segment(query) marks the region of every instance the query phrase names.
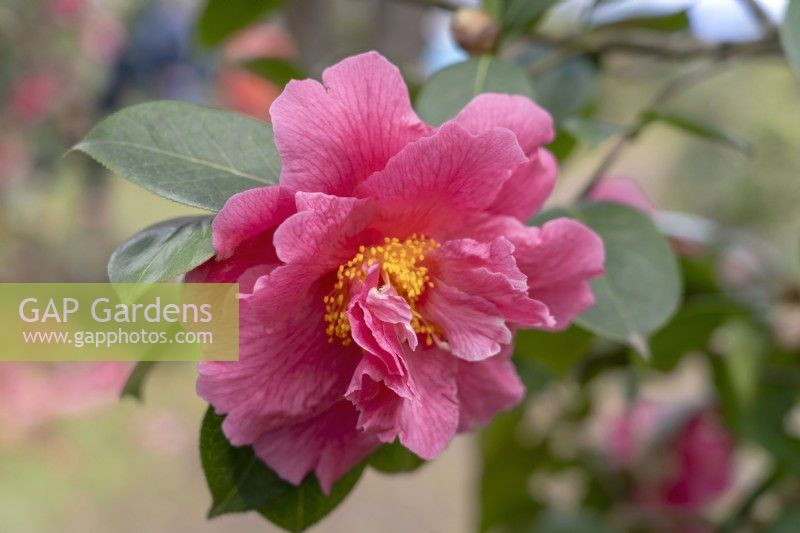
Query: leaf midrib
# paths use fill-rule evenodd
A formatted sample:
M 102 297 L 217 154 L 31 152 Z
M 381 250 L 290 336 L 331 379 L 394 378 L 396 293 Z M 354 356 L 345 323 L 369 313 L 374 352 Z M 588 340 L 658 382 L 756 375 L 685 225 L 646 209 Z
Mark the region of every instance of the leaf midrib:
M 197 158 L 176 152 L 165 150 L 142 144 L 125 141 L 95 141 L 84 141 L 78 144 L 76 148 L 86 151 L 84 148 L 92 146 L 113 145 L 128 147 L 147 151 L 180 160 L 216 169 L 237 176 L 268 184 L 274 184 L 274 182 L 268 178 L 245 172 L 232 167 L 217 164 L 207 160 Z

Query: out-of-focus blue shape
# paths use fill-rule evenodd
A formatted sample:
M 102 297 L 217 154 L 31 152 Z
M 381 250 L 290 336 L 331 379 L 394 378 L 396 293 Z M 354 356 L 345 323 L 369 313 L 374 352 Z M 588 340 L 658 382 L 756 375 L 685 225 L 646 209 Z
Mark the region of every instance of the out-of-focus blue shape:
M 688 12 L 689 21 L 693 32 L 698 38 L 711 42 L 742 42 L 759 39 L 764 36 L 765 31 L 761 24 L 744 0 L 698 0 Z M 755 0 L 773 23 L 777 24 L 781 21 L 789 0 Z
M 597 4 L 595 0 L 566 0 L 556 5 L 547 15 L 542 26 L 547 33 L 566 34 L 580 31 L 588 26 L 603 25 L 634 18 L 663 16 L 686 11 L 692 32 L 699 38 L 711 42 L 740 42 L 762 38 L 764 31 L 757 17 L 745 0 L 616 0 Z M 772 22 L 776 24 L 780 22 L 788 4 L 788 0 L 754 0 L 761 6 Z
M 437 10 L 429 12 L 425 21 L 424 32 L 427 43 L 422 56 L 423 75 L 427 76 L 452 64 L 460 62 L 468 58 L 468 54 L 454 41 L 451 30 L 452 14 Z M 462 0 L 454 2 L 466 6 L 477 6 L 477 0 Z
M 100 105 L 101 109 L 108 111 L 117 108 L 123 95 L 130 89 L 145 91 L 150 97 L 184 100 L 200 103 L 204 101 L 206 83 L 210 75 L 211 63 L 206 59 L 197 57 L 193 44 L 193 13 L 180 5 L 154 2 L 148 4 L 138 12 L 130 27 L 128 41 L 114 65 L 111 77 Z

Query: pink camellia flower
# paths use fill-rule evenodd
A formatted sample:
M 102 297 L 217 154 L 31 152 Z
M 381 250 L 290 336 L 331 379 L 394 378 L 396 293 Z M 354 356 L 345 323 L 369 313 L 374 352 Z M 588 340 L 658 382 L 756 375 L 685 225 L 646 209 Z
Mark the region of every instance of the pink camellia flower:
M 630 179 L 614 177 L 612 178 L 606 177 L 593 188 L 589 194 L 589 199 L 595 201 L 602 201 L 621 204 L 629 206 L 639 210 L 649 215 L 655 214 L 655 206 L 645 193 L 637 182 Z
M 399 70 L 375 52 L 349 58 L 323 72 L 323 84 L 310 80 L 290 82 L 270 110 L 276 145 L 282 159 L 280 185 L 244 191 L 230 198 L 213 223 L 213 242 L 217 256 L 187 276 L 190 281 L 240 282 L 240 361 L 201 363 L 197 391 L 226 417 L 222 428 L 233 445 L 253 445 L 257 455 L 281 476 L 296 485 L 312 470 L 325 490 L 382 442 L 398 441 L 422 458 L 431 459 L 441 452 L 457 432 L 469 430 L 519 402 L 525 392 L 510 360 L 515 327 L 559 329 L 594 302 L 588 279 L 603 273 L 604 252 L 600 237 L 571 219 L 556 219 L 537 229 L 522 223 L 540 208 L 553 186 L 557 163 L 542 146 L 554 138 L 551 117 L 526 97 L 497 94 L 480 94 L 453 119 L 437 129 L 424 123 L 415 115 Z
M 662 508 L 675 508 L 694 510 L 712 502 L 726 491 L 732 483 L 733 439 L 712 408 L 694 409 L 642 401 L 628 410 L 613 423 L 610 438 L 610 450 L 616 466 L 630 470 L 634 477 L 634 498 L 638 504 Z

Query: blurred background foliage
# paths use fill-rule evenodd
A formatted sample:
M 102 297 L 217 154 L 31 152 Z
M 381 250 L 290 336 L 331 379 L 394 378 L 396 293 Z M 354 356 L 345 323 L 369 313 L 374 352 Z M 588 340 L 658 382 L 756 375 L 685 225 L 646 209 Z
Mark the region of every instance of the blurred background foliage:
M 103 281 L 110 252 L 129 234 L 162 219 L 201 211 L 168 202 L 105 172 L 82 155 L 64 155 L 102 116 L 145 99 L 177 99 L 217 105 L 267 121 L 269 105 L 289 79 L 320 75 L 325 66 L 353 53 L 375 48 L 401 67 L 421 115 L 435 124 L 447 119 L 477 91 L 508 90 L 532 96 L 555 117 L 559 136 L 550 147 L 562 164 L 553 205 L 569 201 L 600 179 L 624 179 L 627 201 L 634 197 L 671 241 L 679 260 L 684 287 L 681 307 L 650 340 L 648 360 L 623 344 L 601 339 L 577 325 L 559 334 L 528 332 L 518 335 L 516 361 L 530 393 L 523 406 L 500 417 L 479 435 L 460 437 L 439 460 L 403 477 L 367 473 L 348 500 L 317 528 L 322 531 L 798 531 L 800 516 L 794 505 L 800 496 L 800 239 L 800 185 L 800 84 L 780 51 L 778 31 L 787 2 L 755 0 L 486 0 L 483 11 L 458 11 L 459 3 L 445 0 L 41 0 L 5 0 L 0 13 L 0 281 Z M 206 522 L 207 495 L 195 445 L 205 405 L 194 396 L 191 365 L 159 365 L 146 384 L 144 405 L 114 399 L 120 381 L 103 376 L 94 387 L 101 399 L 72 398 L 76 409 L 56 409 L 64 400 L 45 393 L 67 369 L 47 366 L 41 379 L 4 363 L 0 380 L 0 531 L 175 531 L 270 530 L 257 516 L 229 515 Z M 784 35 L 800 33 L 800 8 L 795 0 L 784 24 Z M 16 411 L 21 398 L 37 406 L 36 416 Z

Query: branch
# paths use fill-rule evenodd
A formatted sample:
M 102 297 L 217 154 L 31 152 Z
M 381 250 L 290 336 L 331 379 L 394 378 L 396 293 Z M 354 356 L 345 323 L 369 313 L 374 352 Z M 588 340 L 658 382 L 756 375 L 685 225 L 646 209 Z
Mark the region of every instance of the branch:
M 414 4 L 425 7 L 433 7 L 449 11 L 455 11 L 462 7 L 458 4 L 447 0 L 398 0 L 405 3 Z
M 573 38 L 554 37 L 536 34 L 527 37 L 531 42 L 559 48 L 562 53 L 566 50 L 574 54 L 587 54 L 624 53 L 634 55 L 644 55 L 666 60 L 680 60 L 704 58 L 716 59 L 734 56 L 746 56 L 782 53 L 779 40 L 775 33 L 771 33 L 762 40 L 739 43 L 710 44 L 692 39 L 679 41 L 669 38 L 647 39 L 631 36 L 627 38 L 612 36 L 607 38 L 599 37 Z

